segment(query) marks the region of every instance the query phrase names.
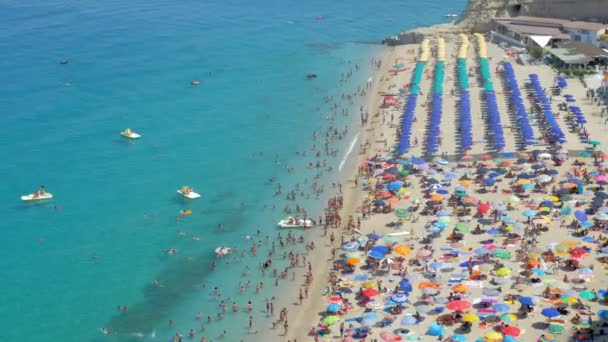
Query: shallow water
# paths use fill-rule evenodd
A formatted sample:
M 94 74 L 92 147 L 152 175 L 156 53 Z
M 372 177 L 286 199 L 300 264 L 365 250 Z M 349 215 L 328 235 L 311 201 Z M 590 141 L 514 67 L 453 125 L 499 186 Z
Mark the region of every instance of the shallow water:
M 354 88 L 370 76 L 369 61 L 381 48 L 360 42 L 378 41 L 405 28 L 442 22 L 444 13 L 462 10 L 465 1 L 450 2 L 447 10 L 444 1 L 385 1 L 380 5 L 360 0 L 333 3 L 330 9 L 323 1 L 256 2 L 255 6 L 241 0 L 200 2 L 88 1 L 4 1 L 0 6 L 0 48 L 6 55 L 0 62 L 4 82 L 0 86 L 0 128 L 0 153 L 4 161 L 0 167 L 5 182 L 0 183 L 0 207 L 5 245 L 0 251 L 0 266 L 4 281 L 0 310 L 3 341 L 28 341 L 139 340 L 138 332 L 164 340 L 176 332 L 199 327 L 193 316 L 200 310 L 204 315 L 217 313 L 218 300 L 209 299 L 210 287 L 222 285 L 224 294 L 237 299 L 242 308 L 250 296 L 259 311 L 263 299 L 276 291 L 268 276 L 261 295 L 239 294 L 238 284 L 247 265 L 255 270 L 259 261 L 252 258 L 237 261 L 225 258 L 212 273 L 208 267 L 217 245 L 250 246 L 243 236 L 261 229 L 262 237 L 276 234 L 275 226 L 286 200 L 273 198 L 274 188 L 267 180 L 275 176 L 286 188 L 314 174 L 303 167 L 308 160 L 293 153 L 310 148 L 312 131 L 328 124 L 319 119 L 317 108 L 327 111 L 322 96 L 335 95 L 340 74 L 349 70 L 348 60 L 364 66 L 345 90 Z M 240 313 L 208 325 L 206 335 L 213 336 L 230 327 L 228 339 L 245 333 L 248 315 Z M 48 203 L 20 203 L 19 196 L 33 191 L 42 183 L 56 196 Z M 176 189 L 188 183 L 204 195 L 197 201 L 185 201 L 176 196 Z M 328 161 L 337 168 L 356 132 L 354 124 L 337 158 Z M 143 135 L 139 141 L 126 141 L 117 134 L 128 126 Z M 281 165 L 295 165 L 298 177 L 289 176 Z M 181 209 L 192 209 L 194 214 L 175 221 Z M 100 335 L 100 326 L 118 332 L 111 337 Z M 162 253 L 165 248 L 177 248 L 178 254 L 170 257 Z M 129 305 L 128 313 L 117 313 L 116 305 Z M 307 209 L 318 209 L 320 205 L 308 200 Z M 320 77 L 307 81 L 305 75 L 312 72 Z M 194 78 L 202 81 L 199 87 L 189 85 Z M 156 278 L 163 287 L 150 286 Z M 175 320 L 175 327 L 168 328 L 168 320 Z M 217 233 L 219 222 L 227 229 Z M 256 323 L 264 316 L 256 312 Z

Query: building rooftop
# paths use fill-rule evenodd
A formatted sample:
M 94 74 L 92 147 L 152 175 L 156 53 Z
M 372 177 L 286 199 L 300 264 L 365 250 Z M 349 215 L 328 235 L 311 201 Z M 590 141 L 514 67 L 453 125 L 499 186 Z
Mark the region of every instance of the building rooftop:
M 594 57 L 608 57 L 608 53 L 602 49 L 591 44 L 572 41 L 561 43 L 558 48 L 548 48 L 547 50 L 557 58 L 568 64 L 586 64 L 592 61 Z
M 508 23 L 513 24 L 533 26 L 550 27 L 581 30 L 598 31 L 608 28 L 608 24 L 600 23 L 596 22 L 578 21 L 569 20 L 553 18 L 518 16 L 519 17 L 505 18 L 496 18 L 495 20 L 501 23 Z

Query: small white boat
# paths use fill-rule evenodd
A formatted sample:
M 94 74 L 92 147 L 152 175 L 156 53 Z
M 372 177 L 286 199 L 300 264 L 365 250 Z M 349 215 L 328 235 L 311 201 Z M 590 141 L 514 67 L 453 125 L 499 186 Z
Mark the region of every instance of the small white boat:
M 53 195 L 50 193 L 46 192 L 42 194 L 34 193 L 22 196 L 21 195 L 21 200 L 26 201 L 36 201 L 45 200 L 53 198 Z
M 445 17 L 452 18 L 458 17 L 458 15 L 453 13 L 448 13 L 450 14 L 446 14 Z
M 215 252 L 217 256 L 223 256 L 228 254 L 231 253 L 231 248 L 222 246 L 215 248 Z
M 187 186 L 185 186 L 181 189 L 177 190 L 177 193 L 187 198 L 191 199 L 195 199 L 201 197 L 201 195 L 200 194 L 193 191 L 193 189 Z
M 282 220 L 278 221 L 278 226 L 282 228 L 307 228 L 312 227 L 312 221 L 310 220 L 306 220 L 298 218 L 290 217 L 287 218 Z
M 141 137 L 141 135 L 135 132 L 128 128 L 127 129 L 121 132 L 120 134 L 124 137 L 131 139 L 137 139 Z

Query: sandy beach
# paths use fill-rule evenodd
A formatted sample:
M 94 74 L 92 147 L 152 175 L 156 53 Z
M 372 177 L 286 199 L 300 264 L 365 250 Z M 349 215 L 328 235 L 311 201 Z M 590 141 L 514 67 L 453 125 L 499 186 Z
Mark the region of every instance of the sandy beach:
M 603 201 L 595 199 L 605 171 L 600 151 L 608 141 L 601 132 L 605 125 L 599 107 L 587 99 L 587 90 L 578 79 L 569 79 L 559 95 L 551 93 L 557 75 L 547 65 L 517 65 L 502 47 L 487 43 L 487 55 L 505 139 L 504 153 L 498 153 L 492 145 L 482 81 L 479 74 L 480 47 L 473 36 L 468 36 L 469 46 L 465 51 L 470 88 L 473 144 L 470 150 L 462 151 L 459 130 L 459 85 L 456 65 L 461 40 L 454 36 L 445 43 L 445 72 L 439 149 L 435 156 L 425 156 L 430 100 L 435 67 L 441 56 L 436 38 L 430 41 L 431 52 L 420 83 L 420 93 L 412 127 L 412 146 L 407 153 L 394 160 L 405 97 L 397 94 L 408 93 L 415 63 L 421 56 L 419 44 L 387 48 L 367 101 L 371 119 L 362 129 L 356 169 L 346 176 L 341 228 L 317 229 L 319 248 L 310 253 L 312 284 L 305 299 L 298 304 L 299 286 L 294 286 L 293 297 L 281 299 L 287 304 L 289 325 L 286 335 L 283 328 L 272 329 L 269 336 L 287 341 L 411 340 L 482 341 L 522 340 L 567 341 L 574 335 L 588 337 L 601 331 L 605 269 L 598 255 L 603 251 Z M 536 74 L 551 104 L 567 142 L 551 146 L 542 137 L 547 131 L 540 113 L 531 110 L 536 97 L 530 86 L 530 74 Z M 506 86 L 503 64 L 506 60 L 511 65 L 533 128 L 536 143 L 520 150 L 521 133 L 517 117 L 511 110 L 512 93 Z M 561 103 L 579 106 L 587 122 L 583 125 L 587 135 L 569 126 L 566 111 L 558 110 Z M 572 188 L 572 177 L 580 179 L 582 189 L 565 195 L 558 190 Z M 389 191 L 385 187 L 397 179 L 403 186 Z M 381 171 L 370 173 L 371 164 L 380 165 Z M 411 289 L 400 287 L 402 281 L 407 281 Z M 372 254 L 377 246 L 381 252 L 381 257 Z M 387 104 L 386 94 L 396 95 Z M 565 101 L 563 94 L 571 95 L 572 101 Z M 349 216 L 353 217 L 353 227 L 348 227 Z M 405 70 L 394 71 L 396 65 Z

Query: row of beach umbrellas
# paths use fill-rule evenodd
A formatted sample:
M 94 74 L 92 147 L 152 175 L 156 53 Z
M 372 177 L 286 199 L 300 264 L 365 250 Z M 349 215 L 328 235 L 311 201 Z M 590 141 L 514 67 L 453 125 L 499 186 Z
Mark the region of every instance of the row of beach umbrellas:
M 537 74 L 529 74 L 531 84 L 536 94 L 538 100 L 542 109 L 543 116 L 545 125 L 553 138 L 560 143 L 565 143 L 566 141 L 565 135 L 559 126 L 554 114 L 553 114 L 551 105 L 549 100 L 545 92 L 540 83 L 539 78 Z
M 421 81 L 426 62 L 420 61 L 417 63 L 413 73 L 413 77 L 411 87 L 406 106 L 405 106 L 402 124 L 401 135 L 399 138 L 399 155 L 404 154 L 408 152 L 410 147 L 410 140 L 412 132 L 412 129 L 420 86 L 419 85 Z
M 467 70 L 466 59 L 464 58 L 459 58 L 457 62 L 457 66 L 460 89 L 460 100 L 459 104 L 460 116 L 460 129 L 461 149 L 464 151 L 471 150 L 473 142 L 472 129 L 472 121 L 470 99 L 469 87 Z
M 511 94 L 511 103 L 515 112 L 517 115 L 517 119 L 520 126 L 522 136 L 525 144 L 530 145 L 534 145 L 534 133 L 529 121 L 528 113 L 525 107 L 512 65 L 510 62 L 504 62 L 504 74 L 507 86 Z
M 426 151 L 430 153 L 434 153 L 438 151 L 439 147 L 440 126 L 441 122 L 443 98 L 443 82 L 445 74 L 445 61 L 438 61 L 435 70 L 435 76 L 433 84 L 432 102 L 431 109 L 431 115 L 428 130 L 426 144 Z

